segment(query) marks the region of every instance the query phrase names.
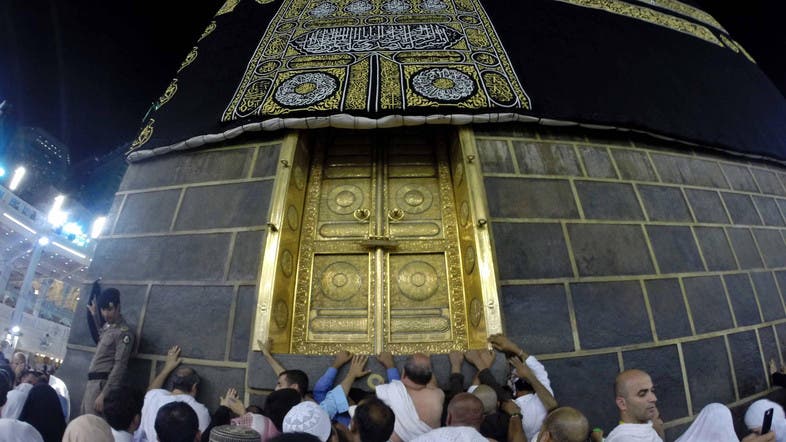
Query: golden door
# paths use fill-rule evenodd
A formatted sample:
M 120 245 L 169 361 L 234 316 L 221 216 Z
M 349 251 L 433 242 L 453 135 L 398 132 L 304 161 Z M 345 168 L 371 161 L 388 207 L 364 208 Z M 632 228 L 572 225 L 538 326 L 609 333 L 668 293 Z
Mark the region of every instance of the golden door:
M 280 240 L 279 267 L 285 271 L 277 273 L 270 334 L 276 343 L 274 350 L 305 354 L 329 354 L 341 349 L 369 354 L 387 350 L 397 354 L 419 351 L 440 352 L 482 346 L 487 331 L 479 277 L 476 268 L 475 225 L 472 221 L 460 151 L 443 132 L 419 130 L 409 135 L 402 132 L 325 132 L 306 143 L 300 142 L 293 160 L 294 168 L 286 199 L 289 207 Z

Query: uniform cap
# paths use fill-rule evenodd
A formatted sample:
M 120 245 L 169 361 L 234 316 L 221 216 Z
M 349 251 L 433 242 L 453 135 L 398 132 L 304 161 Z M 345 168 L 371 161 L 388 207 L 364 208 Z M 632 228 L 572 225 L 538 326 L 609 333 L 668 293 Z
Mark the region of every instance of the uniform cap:
M 113 288 L 108 288 L 103 291 L 98 297 L 97 302 L 100 309 L 115 307 L 120 304 L 120 293 L 117 289 Z

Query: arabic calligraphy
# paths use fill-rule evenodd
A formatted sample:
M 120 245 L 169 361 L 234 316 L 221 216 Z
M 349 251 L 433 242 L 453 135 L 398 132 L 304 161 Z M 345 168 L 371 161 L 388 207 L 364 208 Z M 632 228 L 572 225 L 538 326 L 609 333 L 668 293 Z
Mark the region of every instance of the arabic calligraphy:
M 445 49 L 449 48 L 461 40 L 462 35 L 456 31 L 444 25 L 430 24 L 418 25 L 386 25 L 328 28 L 319 29 L 306 33 L 292 42 L 293 46 L 303 52 L 310 54 L 329 54 L 347 52 L 363 52 L 379 50 L 391 50 L 395 51 Z

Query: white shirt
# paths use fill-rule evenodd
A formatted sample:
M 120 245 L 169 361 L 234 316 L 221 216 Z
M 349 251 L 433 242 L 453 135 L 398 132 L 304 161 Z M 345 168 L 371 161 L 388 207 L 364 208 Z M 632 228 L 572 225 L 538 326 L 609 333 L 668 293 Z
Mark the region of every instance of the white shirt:
M 2 409 L 2 418 L 18 419 L 31 389 L 33 388 L 33 385 L 28 383 L 21 383 L 12 390 L 8 392 L 6 402 Z
M 449 426 L 435 429 L 419 436 L 410 442 L 488 442 L 489 440 L 478 432 L 475 428 L 463 426 Z
M 115 442 L 132 442 L 133 438 L 133 434 L 126 431 L 118 431 L 111 427 L 111 431 Z
M 528 441 L 532 441 L 537 433 L 538 433 L 547 414 L 546 409 L 536 394 L 532 393 L 516 398 L 515 401 L 519 407 L 522 415 L 522 425 Z M 540 383 L 553 395 L 553 391 L 550 386 L 549 378 L 544 366 L 533 356 L 529 356 L 525 362 Z
M 653 427 L 651 422 L 642 424 L 630 423 L 621 423 L 611 431 L 605 439 L 606 442 L 662 442 L 662 440 Z
M 184 394 L 173 395 L 171 392 L 163 389 L 155 389 L 147 392 L 145 396 L 142 410 L 140 427 L 135 434 L 134 439 L 138 441 L 148 441 L 153 442 L 157 441 L 157 435 L 155 431 L 155 422 L 158 411 L 161 407 L 169 403 L 180 401 L 187 403 L 196 412 L 199 423 L 199 429 L 202 433 L 209 426 L 210 420 L 210 415 L 206 407 L 202 404 L 196 401 L 192 396 Z

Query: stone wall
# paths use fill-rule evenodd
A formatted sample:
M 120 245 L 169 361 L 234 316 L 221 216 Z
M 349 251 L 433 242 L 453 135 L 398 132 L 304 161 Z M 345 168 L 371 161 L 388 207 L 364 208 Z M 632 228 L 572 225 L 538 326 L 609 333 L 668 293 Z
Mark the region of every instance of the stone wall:
M 707 403 L 715 400 L 737 407 L 756 397 L 771 393 L 765 361 L 784 362 L 778 344 L 786 341 L 786 311 L 780 289 L 786 290 L 786 246 L 782 234 L 786 227 L 786 171 L 777 166 L 645 139 L 603 138 L 606 132 L 536 129 L 531 126 L 482 125 L 474 127 L 488 199 L 505 331 L 546 364 L 558 401 L 581 408 L 596 426 L 611 429 L 617 420 L 611 381 L 621 368 L 642 367 L 654 376 L 663 417 L 674 435 Z M 225 388 L 234 386 L 253 401 L 275 385 L 275 375 L 259 353 L 250 351 L 258 269 L 264 246 L 268 209 L 283 133 L 248 144 L 172 154 L 130 165 L 112 208 L 110 231 L 101 239 L 89 273 L 122 290 L 124 315 L 140 337 L 137 353 L 130 366 L 129 382 L 144 388 L 154 376 L 169 345 L 181 344 L 187 363 L 196 367 L 205 380 L 200 399 L 213 409 Z M 94 345 L 82 318 L 86 296 L 82 297 L 72 331 L 66 361 L 60 373 L 69 382 L 74 410 L 78 410 Z M 280 354 L 284 367 L 304 369 L 315 382 L 331 358 Z M 433 357 L 442 380 L 447 380 L 447 356 Z M 373 359 L 368 368 L 384 373 Z M 505 364 L 500 360 L 495 368 L 500 376 Z
M 543 360 L 559 403 L 580 407 L 594 424 L 610 430 L 618 419 L 613 401 L 613 378 L 620 369 L 641 368 L 653 374 L 662 415 L 674 434 L 706 404 L 714 401 L 735 405 L 769 392 L 770 387 L 765 362 L 774 357 L 779 365 L 783 362 L 778 342 L 786 343 L 786 316 L 782 294 L 786 287 L 786 245 L 783 238 L 786 207 L 786 169 L 707 152 L 695 152 L 684 146 L 619 138 L 604 140 L 598 132 L 551 131 L 517 126 L 501 127 L 488 125 L 475 127 L 489 205 L 506 332 Z
M 174 154 L 130 165 L 114 201 L 107 230 L 99 242 L 89 273 L 90 278 L 103 277 L 103 287 L 116 286 L 121 292 L 121 311 L 138 336 L 136 357 L 130 362 L 128 382 L 145 388 L 160 367 L 167 350 L 171 345 L 180 345 L 187 364 L 195 367 L 204 380 L 200 399 L 212 409 L 218 405 L 218 397 L 230 386 L 244 394 L 251 330 L 256 303 L 256 289 L 259 261 L 264 244 L 269 204 L 279 154 L 281 133 L 274 139 L 240 146 Z M 73 411 L 78 412 L 86 379 L 87 369 L 95 349 L 84 318 L 89 285 L 79 302 L 69 342 L 68 354 L 60 374 L 68 381 Z

